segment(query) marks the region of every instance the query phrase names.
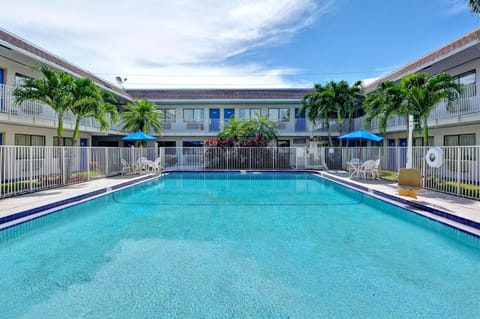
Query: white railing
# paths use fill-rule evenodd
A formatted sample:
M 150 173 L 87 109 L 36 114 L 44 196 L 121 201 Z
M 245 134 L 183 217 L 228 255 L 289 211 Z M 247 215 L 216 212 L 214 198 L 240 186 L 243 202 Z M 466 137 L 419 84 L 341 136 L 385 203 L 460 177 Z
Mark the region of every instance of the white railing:
M 469 114 L 480 113 L 480 82 L 479 84 L 475 84 L 464 86 L 462 94 L 459 95 L 457 100 L 451 103 L 450 104 L 444 101 L 440 102 L 431 112 L 427 120 L 434 123 L 436 120 L 452 118 L 455 119 L 460 116 Z M 406 129 L 406 117 L 393 116 L 387 120 L 387 127 L 390 129 Z M 370 129 L 374 130 L 379 129 L 377 120 L 376 118 L 371 121 Z M 355 122 L 355 129 L 363 129 L 364 127 L 363 122 Z
M 47 124 L 55 128 L 58 117 L 55 111 L 48 105 L 35 101 L 26 101 L 18 105 L 15 104 L 15 100 L 13 93 L 15 87 L 7 85 L 0 84 L 0 113 L 8 115 L 9 119 L 16 119 L 13 117 L 19 117 L 26 118 L 32 121 L 33 124 L 39 124 L 40 121 L 47 121 Z M 82 127 L 86 130 L 100 131 L 100 126 L 99 122 L 93 119 L 82 119 L 81 122 Z M 73 127 L 75 122 L 75 117 L 72 112 L 68 112 L 63 116 L 64 124 Z M 113 123 L 109 117 L 110 127 L 110 131 L 120 132 L 123 126 L 122 123 Z

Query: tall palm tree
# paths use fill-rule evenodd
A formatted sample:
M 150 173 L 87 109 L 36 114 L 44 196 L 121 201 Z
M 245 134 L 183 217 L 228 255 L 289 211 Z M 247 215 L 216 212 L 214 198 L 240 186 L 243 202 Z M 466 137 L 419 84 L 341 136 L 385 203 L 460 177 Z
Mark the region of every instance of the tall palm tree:
M 362 91 L 361 82 L 357 81 L 354 85 L 350 86 L 348 82 L 344 81 L 337 82 L 331 81 L 325 85 L 323 94 L 322 95 L 326 102 L 334 111 L 336 116 L 339 134 L 343 135 L 343 124 L 345 119 L 350 126 L 354 115 L 357 109 L 360 108 L 364 97 Z
M 30 100 L 38 101 L 48 105 L 56 112 L 58 120 L 57 135 L 59 138 L 59 146 L 63 146 L 63 136 L 64 132 L 63 127 L 63 118 L 66 112 L 67 112 L 71 109 L 74 98 L 72 93 L 72 89 L 74 85 L 74 79 L 72 75 L 60 70 L 53 69 L 43 64 L 34 65 L 33 69 L 42 73 L 44 77 L 39 79 L 26 78 L 22 84 L 13 91 L 16 105 L 19 105 L 24 102 Z
M 113 100 L 113 96 L 110 94 L 101 90 L 90 78 L 81 78 L 75 80 L 72 92 L 74 99 L 71 110 L 75 117 L 75 126 L 73 134 L 74 146 L 78 144 L 80 123 L 82 119 L 86 119 L 90 118 L 99 122 L 102 130 L 108 130 L 109 126 L 108 114 L 113 121 L 116 121 L 118 117 L 118 113 L 116 107 L 105 100 Z
M 480 13 L 480 0 L 468 0 L 469 5 L 471 9 L 472 13 L 476 14 Z
M 402 78 L 401 85 L 406 89 L 406 104 L 408 112 L 413 115 L 420 128 L 423 128 L 424 145 L 428 147 L 428 118 L 431 112 L 440 101 L 445 100 L 448 104 L 457 99 L 459 94 L 462 92 L 462 87 L 452 75 L 445 73 L 440 73 L 429 77 L 426 73 L 413 73 Z
M 301 102 L 302 104 L 298 112 L 299 115 L 305 112 L 308 119 L 315 125 L 320 122 L 324 123 L 327 129 L 327 133 L 329 142 L 329 146 L 333 146 L 332 141 L 330 129 L 330 115 L 333 111 L 330 104 L 326 103 L 326 100 L 324 96 L 325 87 L 320 84 L 315 84 L 315 91 L 308 93 L 303 97 Z
M 363 104 L 365 112 L 364 124 L 369 128 L 371 121 L 375 118 L 377 118 L 379 131 L 384 134 L 387 129 L 387 122 L 390 117 L 396 115 L 408 118 L 408 113 L 406 109 L 404 101 L 405 97 L 405 90 L 399 83 L 391 81 L 386 81 L 378 85 L 376 91 L 367 95 Z M 407 131 L 409 125 L 407 120 Z
M 163 120 L 162 113 L 158 110 L 156 105 L 152 102 L 145 100 L 135 100 L 125 106 L 124 111 L 120 114 L 125 124 L 122 130 L 137 131 L 142 131 L 146 133 L 150 133 L 150 128 L 152 128 L 154 132 L 160 135 L 163 129 Z

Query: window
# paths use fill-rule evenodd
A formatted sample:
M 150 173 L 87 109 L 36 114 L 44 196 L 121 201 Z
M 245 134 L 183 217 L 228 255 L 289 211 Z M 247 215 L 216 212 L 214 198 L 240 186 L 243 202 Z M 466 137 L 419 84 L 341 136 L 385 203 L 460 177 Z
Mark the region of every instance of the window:
M 424 137 L 415 137 L 413 141 L 413 146 L 423 146 Z M 433 136 L 429 136 L 428 139 L 428 144 L 429 146 L 433 146 L 434 144 L 434 138 Z
M 466 134 L 452 135 L 445 135 L 444 138 L 444 145 L 447 146 L 469 146 L 476 145 L 476 137 L 474 133 L 470 134 Z
M 31 78 L 22 74 L 16 73 L 15 74 L 15 84 L 16 86 L 20 86 L 24 83 L 25 79 L 29 78 Z
M 33 135 L 19 134 L 15 134 L 15 145 L 20 146 L 45 146 L 45 136 Z M 30 148 L 18 148 L 16 151 L 16 159 L 26 159 L 30 158 Z M 32 155 L 33 158 L 44 158 L 44 147 L 37 147 L 32 150 L 33 154 Z
M 464 87 L 464 91 L 462 95 L 464 97 L 468 97 L 475 96 L 476 94 L 476 86 L 475 88 L 476 80 L 476 72 L 477 71 L 473 70 L 461 74 L 457 76 L 458 83 Z
M 165 155 L 175 155 L 176 153 L 176 142 L 174 141 L 157 141 L 158 147 L 164 147 L 165 149 Z
M 187 108 L 183 110 L 183 118 L 184 122 L 197 122 L 204 121 L 204 109 L 200 108 Z
M 63 137 L 63 142 L 62 146 L 73 146 L 73 138 L 69 137 Z M 59 146 L 60 144 L 60 138 L 58 136 L 54 136 L 53 139 L 53 146 Z
M 271 120 L 281 122 L 288 122 L 290 119 L 290 109 L 286 108 L 270 108 L 269 111 L 269 116 Z
M 34 135 L 16 134 L 15 135 L 15 145 L 28 146 L 45 146 L 45 136 Z
M 160 111 L 162 115 L 162 118 L 164 122 L 175 122 L 176 120 L 176 109 L 174 108 L 161 108 Z
M 458 82 L 460 84 L 465 86 L 468 85 L 475 84 L 476 82 L 476 72 L 477 71 L 473 70 L 461 74 L 457 76 Z
M 240 111 L 239 116 L 242 120 L 254 118 L 257 115 L 255 114 L 261 115 L 261 109 L 259 108 L 241 108 Z
M 63 137 L 63 146 L 69 147 L 73 146 L 73 138 L 69 137 Z M 55 136 L 53 138 L 53 146 L 59 146 L 60 138 L 61 137 Z M 65 149 L 65 155 L 66 157 L 70 157 L 71 150 L 69 149 Z M 54 158 L 58 157 L 58 149 L 54 149 L 53 152 L 53 156 Z

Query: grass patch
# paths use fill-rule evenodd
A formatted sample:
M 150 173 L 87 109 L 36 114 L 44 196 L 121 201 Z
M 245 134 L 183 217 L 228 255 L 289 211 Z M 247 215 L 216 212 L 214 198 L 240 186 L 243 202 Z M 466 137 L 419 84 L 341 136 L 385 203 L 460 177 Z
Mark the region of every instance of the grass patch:
M 397 181 L 398 179 L 398 172 L 394 171 L 382 170 L 380 170 L 380 178 L 383 179 L 391 181 Z

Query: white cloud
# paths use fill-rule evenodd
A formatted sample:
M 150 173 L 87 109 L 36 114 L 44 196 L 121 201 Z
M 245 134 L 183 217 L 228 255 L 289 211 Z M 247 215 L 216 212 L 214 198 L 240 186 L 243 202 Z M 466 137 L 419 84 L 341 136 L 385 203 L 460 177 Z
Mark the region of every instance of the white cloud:
M 442 8 L 445 14 L 448 15 L 455 15 L 461 13 L 466 12 L 470 10 L 467 0 L 443 0 L 443 2 L 441 2 Z
M 235 82 L 237 87 L 251 86 L 268 86 L 273 87 L 293 85 L 284 80 L 283 74 L 291 72 L 288 68 L 267 69 L 256 62 L 245 65 L 229 66 L 224 64 L 227 58 L 260 46 L 273 45 L 286 41 L 295 33 L 311 24 L 318 15 L 327 11 L 333 0 L 316 1 L 312 0 L 207 0 L 201 1 L 139 0 L 135 1 L 109 0 L 60 1 L 50 0 L 2 0 L 0 19 L 3 27 L 31 41 L 81 67 L 99 74 L 110 74 L 106 79 L 113 79 L 115 74 L 129 77 L 126 86 L 136 82 L 149 84 L 162 82 L 179 83 L 196 82 L 196 88 L 203 85 L 220 86 Z M 166 74 L 171 76 L 161 79 L 153 75 Z M 199 77 L 202 73 L 209 76 L 204 78 Z M 186 74 L 181 80 L 179 74 Z

